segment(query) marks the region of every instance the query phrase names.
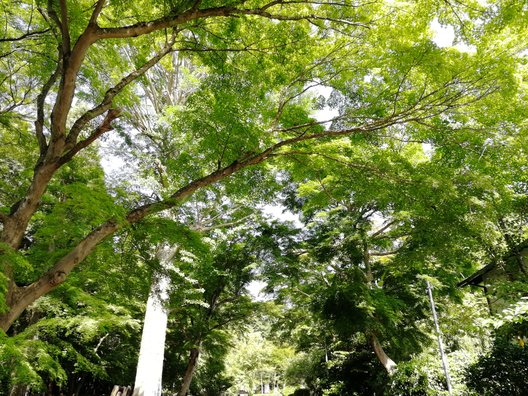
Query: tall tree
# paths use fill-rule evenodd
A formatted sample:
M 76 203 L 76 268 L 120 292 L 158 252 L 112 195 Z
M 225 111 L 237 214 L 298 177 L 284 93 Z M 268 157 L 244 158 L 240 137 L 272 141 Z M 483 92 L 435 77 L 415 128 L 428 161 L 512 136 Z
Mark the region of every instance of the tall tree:
M 429 39 L 430 10 L 425 2 L 412 18 L 408 12 L 383 3 L 364 4 L 302 1 L 217 2 L 213 1 L 138 3 L 60 0 L 35 7 L 34 2 L 19 2 L 8 7 L 5 39 L 0 43 L 3 63 L 2 118 L 2 134 L 10 137 L 18 132 L 34 138 L 30 176 L 10 200 L 3 202 L 0 214 L 3 272 L 6 278 L 5 311 L 0 318 L 1 329 L 7 330 L 29 304 L 64 282 L 71 271 L 91 253 L 99 243 L 116 232 L 153 214 L 179 205 L 195 192 L 260 163 L 296 151 L 310 151 L 310 142 L 384 130 L 397 137 L 403 125 L 447 121 L 446 130 L 455 127 L 459 108 L 474 108 L 475 102 L 495 92 L 506 95 L 502 87 L 514 88 L 510 73 L 505 73 L 508 56 L 492 57 L 485 53 L 472 55 L 438 49 Z M 130 85 L 167 55 L 175 50 L 195 52 L 210 71 L 184 109 L 176 109 L 170 123 L 180 140 L 181 151 L 177 153 L 171 192 L 120 210 L 108 210 L 107 218 L 68 244 L 68 249 L 50 261 L 26 284 L 18 283 L 15 265 L 10 257 L 22 248 L 25 234 L 40 227 L 36 215 L 57 172 L 74 163 L 79 154 L 116 127 L 118 118 L 135 97 Z M 315 102 L 310 96 L 310 86 L 331 85 L 346 108 L 330 128 L 310 117 Z M 133 44 L 136 53 L 125 50 L 125 44 Z M 17 122 L 21 127 L 5 126 Z
M 161 267 L 161 272 L 154 275 L 154 280 L 152 283 L 150 295 L 147 301 L 141 341 L 133 393 L 134 396 L 155 395 L 161 395 L 162 387 L 162 378 L 165 344 L 168 316 L 166 304 L 169 297 L 170 285 L 170 278 L 166 273 L 171 267 L 177 248 L 177 246 L 162 245 L 158 246 L 156 255 Z

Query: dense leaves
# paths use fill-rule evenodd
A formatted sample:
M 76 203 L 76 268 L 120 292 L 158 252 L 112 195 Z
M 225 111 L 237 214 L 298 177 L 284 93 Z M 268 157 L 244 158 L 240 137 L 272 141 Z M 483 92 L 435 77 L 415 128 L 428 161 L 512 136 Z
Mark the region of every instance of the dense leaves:
M 1 4 L 0 73 L 0 247 L 0 381 L 7 392 L 105 393 L 112 383 L 129 384 L 133 375 L 142 310 L 152 283 L 161 274 L 171 279 L 167 363 L 169 389 L 177 389 L 190 350 L 201 350 L 204 366 L 198 366 L 193 394 L 218 394 L 234 383 L 252 392 L 266 384 L 304 386 L 324 394 L 421 393 L 428 387 L 441 393 L 442 381 L 415 370 L 418 361 L 431 361 L 431 333 L 423 280 L 433 282 L 451 359 L 461 355 L 474 340 L 470 335 L 479 315 L 458 310 L 456 302 L 474 300 L 455 288 L 458 282 L 477 268 L 490 263 L 504 269 L 508 279 L 499 279 L 490 294 L 505 306 L 527 293 L 523 255 L 527 238 L 526 119 L 526 8 L 514 1 L 411 2 L 158 0 L 154 1 L 28 1 Z M 234 338 L 256 312 L 266 311 L 273 331 L 257 329 L 246 361 L 227 352 L 230 345 L 244 346 Z M 256 213 L 280 202 L 293 213 L 294 223 L 264 222 Z M 256 304 L 246 289 L 258 276 L 278 305 Z M 160 244 L 177 245 L 178 253 L 166 268 L 155 256 Z M 512 362 L 522 361 L 522 350 L 496 341 L 489 359 L 502 350 Z M 438 26 L 454 30 L 454 46 L 440 42 Z M 524 330 L 524 322 L 515 316 L 504 329 Z M 471 375 L 487 378 L 485 357 Z M 389 379 L 392 358 L 400 369 Z M 297 348 L 298 359 L 291 359 L 292 350 L 285 342 Z M 275 342 L 258 338 L 261 331 Z

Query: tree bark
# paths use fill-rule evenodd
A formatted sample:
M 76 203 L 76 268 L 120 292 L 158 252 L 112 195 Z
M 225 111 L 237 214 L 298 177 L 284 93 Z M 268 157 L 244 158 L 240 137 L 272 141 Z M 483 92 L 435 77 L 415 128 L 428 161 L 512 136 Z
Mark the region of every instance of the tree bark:
M 371 344 L 373 347 L 375 353 L 379 360 L 386 370 L 390 377 L 395 371 L 397 366 L 395 362 L 386 354 L 379 341 L 375 335 L 371 334 L 370 337 Z
M 191 349 L 189 357 L 188 365 L 182 380 L 182 384 L 178 393 L 177 396 L 185 396 L 189 390 L 190 386 L 198 361 L 200 353 L 200 344 L 196 347 Z
M 24 198 L 11 207 L 11 214 L 5 217 L 3 224 L 3 229 L 0 236 L 0 240 L 14 249 L 18 249 L 20 245 L 30 220 L 37 209 L 42 196 L 46 190 L 49 182 L 58 168 L 57 163 L 45 163 L 38 166 L 35 170 L 32 181 Z
M 135 382 L 132 396 L 160 396 L 162 389 L 162 376 L 166 333 L 168 317 L 168 313 L 164 305 L 168 299 L 168 295 L 170 284 L 170 280 L 167 275 L 163 274 L 154 277 L 149 298 L 148 298 L 145 316 Z M 163 269 L 169 268 L 172 264 L 172 260 L 176 252 L 176 247 L 171 247 L 167 245 L 163 245 L 158 248 L 157 256 Z
M 9 393 L 9 396 L 23 396 L 25 395 L 27 390 L 27 385 L 17 384 L 15 386 L 14 384 Z

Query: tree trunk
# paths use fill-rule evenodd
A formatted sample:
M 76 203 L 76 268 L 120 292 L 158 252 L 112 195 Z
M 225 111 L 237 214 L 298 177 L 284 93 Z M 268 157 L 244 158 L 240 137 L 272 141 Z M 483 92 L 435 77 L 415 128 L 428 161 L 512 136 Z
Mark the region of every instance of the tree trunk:
M 25 385 L 19 384 L 15 384 L 11 389 L 9 393 L 9 396 L 23 396 L 25 395 L 27 390 L 27 386 Z
M 164 353 L 168 314 L 164 304 L 168 299 L 168 293 L 170 284 L 170 280 L 167 275 L 162 274 L 154 277 L 149 298 L 148 298 L 141 341 L 139 357 L 137 367 L 133 396 L 157 396 L 161 395 L 162 385 L 162 377 Z M 158 249 L 157 256 L 163 269 L 168 269 L 176 252 L 176 248 L 164 245 Z
M 371 334 L 370 336 L 370 340 L 375 352 L 377 357 L 384 367 L 389 375 L 390 377 L 395 371 L 397 366 L 395 362 L 386 354 L 379 341 L 375 335 Z
M 24 198 L 17 202 L 11 209 L 11 214 L 7 216 L 3 224 L 3 229 L 0 237 L 1 241 L 7 244 L 13 248 L 18 249 L 28 226 L 30 220 L 37 209 L 41 199 L 47 188 L 48 184 L 56 171 L 59 167 L 57 163 L 41 164 L 35 171 L 32 181 Z
M 197 365 L 200 353 L 200 342 L 197 347 L 191 349 L 189 359 L 188 365 L 186 371 L 182 380 L 182 384 L 177 396 L 185 396 L 189 390 L 192 379 Z

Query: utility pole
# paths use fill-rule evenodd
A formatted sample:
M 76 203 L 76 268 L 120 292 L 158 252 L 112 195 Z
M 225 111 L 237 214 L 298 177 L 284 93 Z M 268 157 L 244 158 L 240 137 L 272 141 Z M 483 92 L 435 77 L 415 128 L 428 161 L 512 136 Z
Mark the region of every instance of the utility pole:
M 451 382 L 447 360 L 444 351 L 441 332 L 439 327 L 435 305 L 433 298 L 432 292 L 432 288 L 429 282 L 430 281 L 426 281 L 428 294 L 434 321 L 439 347 L 442 363 L 446 379 L 448 391 L 449 396 L 453 396 Z

